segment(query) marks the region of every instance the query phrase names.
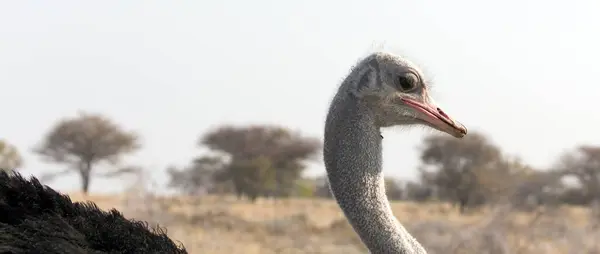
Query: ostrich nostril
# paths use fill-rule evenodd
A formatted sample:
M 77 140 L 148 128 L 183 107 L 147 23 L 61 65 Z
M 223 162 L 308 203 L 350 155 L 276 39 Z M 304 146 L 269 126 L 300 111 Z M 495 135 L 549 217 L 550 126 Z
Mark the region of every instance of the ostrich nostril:
M 436 108 L 438 112 L 438 113 L 447 118 L 448 118 L 448 117 L 444 111 L 438 107 L 439 108 Z

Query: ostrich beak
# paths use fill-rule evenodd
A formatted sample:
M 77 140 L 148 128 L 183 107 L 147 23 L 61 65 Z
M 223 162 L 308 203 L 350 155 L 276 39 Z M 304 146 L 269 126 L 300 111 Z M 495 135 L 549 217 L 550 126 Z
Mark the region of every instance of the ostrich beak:
M 467 130 L 465 126 L 455 120 L 446 114 L 443 110 L 432 103 L 424 103 L 408 98 L 401 98 L 402 101 L 408 106 L 414 109 L 417 113 L 417 117 L 421 120 L 425 121 L 438 130 L 449 134 L 457 138 L 462 138 L 467 134 Z

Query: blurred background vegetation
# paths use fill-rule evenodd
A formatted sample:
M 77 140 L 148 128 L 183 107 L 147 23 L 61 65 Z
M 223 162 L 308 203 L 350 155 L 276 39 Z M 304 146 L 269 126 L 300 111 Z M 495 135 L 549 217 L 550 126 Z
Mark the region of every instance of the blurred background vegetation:
M 48 130 L 33 151 L 44 160 L 64 166 L 64 171 L 44 172 L 40 179 L 47 182 L 68 173 L 76 173 L 80 178 L 81 194 L 73 193 L 75 199 L 92 200 L 107 208 L 120 207 L 131 214 L 169 227 L 196 247 L 195 253 L 210 251 L 217 253 L 243 250 L 244 244 L 232 249 L 226 245 L 207 248 L 207 233 L 214 239 L 210 229 L 223 227 L 235 233 L 228 237 L 234 242 L 241 233 L 237 228 L 238 223 L 268 230 L 280 230 L 277 237 L 283 238 L 292 231 L 292 225 L 303 227 L 305 237 L 317 236 L 316 232 L 344 229 L 346 242 L 341 243 L 323 238 L 311 241 L 318 246 L 310 250 L 284 243 L 258 245 L 256 253 L 274 252 L 278 253 L 286 249 L 309 253 L 336 253 L 341 251 L 360 252 L 364 250 L 335 205 L 327 184 L 326 176 L 307 177 L 303 172 L 309 162 L 321 162 L 321 142 L 319 137 L 306 136 L 287 127 L 271 125 L 219 126 L 196 138 L 198 147 L 207 149 L 183 167 L 171 167 L 164 169 L 168 174 L 168 187 L 180 194 L 168 197 L 158 195 L 147 187 L 147 170 L 137 165 L 126 164 L 122 157 L 141 148 L 138 135 L 99 113 L 81 113 L 75 117 L 58 119 Z M 419 181 L 413 181 L 391 177 L 386 177 L 387 194 L 397 214 L 410 213 L 400 219 L 435 253 L 448 253 L 443 251 L 451 246 L 456 253 L 482 251 L 493 253 L 512 253 L 518 248 L 524 254 L 546 248 L 563 253 L 573 247 L 561 247 L 557 239 L 573 234 L 597 234 L 596 224 L 600 217 L 597 209 L 600 199 L 600 146 L 584 145 L 572 148 L 556 159 L 553 167 L 542 169 L 533 168 L 519 158 L 509 156 L 482 133 L 472 132 L 462 140 L 438 133 L 426 136 L 418 148 L 420 154 Z M 127 174 L 136 176 L 139 181 L 131 185 L 138 190 L 121 197 L 117 195 L 100 197 L 88 194 L 91 185 L 97 177 L 117 177 Z M 25 162 L 7 138 L 0 141 L 0 165 L 5 170 L 18 169 Z M 186 218 L 205 231 L 204 239 L 196 234 L 184 234 L 178 231 L 173 215 L 177 209 L 186 211 Z M 511 240 L 510 235 L 526 233 L 539 244 L 520 246 L 523 236 Z M 480 234 L 467 236 L 458 228 L 467 226 L 473 230 L 481 230 Z M 449 239 L 427 237 L 432 231 L 448 235 Z M 327 217 L 329 221 L 325 229 L 314 226 Z M 584 229 L 578 229 L 572 220 L 584 223 Z M 510 226 L 519 232 L 501 233 Z M 544 216 L 551 220 L 538 225 Z M 590 251 L 598 249 L 593 244 L 587 247 Z M 573 213 L 579 214 L 572 218 L 568 217 Z M 291 241 L 298 240 L 289 235 Z M 334 246 L 327 250 L 327 244 Z M 244 208 L 233 209 L 236 205 Z
M 542 205 L 559 205 L 564 204 L 588 206 L 600 201 L 600 147 L 592 145 L 583 145 L 569 149 L 555 161 L 553 168 L 538 169 L 531 167 L 522 159 L 507 155 L 484 134 L 473 132 L 463 139 L 457 139 L 445 134 L 437 133 L 425 137 L 418 149 L 420 153 L 419 181 L 385 177 L 389 200 L 404 200 L 420 202 L 448 202 L 454 205 L 461 211 L 491 203 L 506 202 L 517 203 L 524 208 Z M 303 172 L 309 162 L 321 162 L 322 145 L 319 137 L 305 136 L 284 126 L 266 125 L 231 126 L 226 124 L 197 137 L 198 148 L 208 148 L 208 152 L 200 154 L 184 167 L 166 167 L 169 178 L 168 187 L 182 194 L 198 196 L 207 194 L 234 195 L 239 199 L 276 198 L 298 197 L 307 198 L 332 198 L 327 185 L 326 176 L 306 177 Z M 95 177 L 114 177 L 124 174 L 133 174 L 145 171 L 140 166 L 123 163 L 122 157 L 141 148 L 138 142 L 139 135 L 125 129 L 101 114 L 81 113 L 76 117 L 61 119 L 51 126 L 37 147 L 32 150 L 48 162 L 64 165 L 64 171 L 46 172 L 40 178 L 46 182 L 67 173 L 75 172 L 81 178 L 81 192 L 88 193 L 90 185 Z M 18 169 L 24 162 L 17 149 L 5 138 L 0 143 L 0 164 L 4 170 Z
M 596 133 L 600 126 L 598 73 L 600 0 L 555 1 L 436 1 L 266 1 L 0 1 L 0 168 L 35 176 L 50 187 L 67 192 L 75 201 L 92 200 L 104 209 L 117 208 L 127 216 L 166 227 L 171 238 L 183 242 L 191 253 L 269 254 L 274 253 L 367 253 L 331 196 L 323 169 L 322 134 L 326 110 L 338 84 L 358 59 L 375 50 L 386 50 L 403 55 L 423 68 L 427 80 L 435 80 L 431 95 L 468 128 L 470 133 L 462 140 L 430 130 L 424 132 L 383 130 L 385 186 L 396 218 L 433 254 L 539 254 L 600 254 L 600 147 Z

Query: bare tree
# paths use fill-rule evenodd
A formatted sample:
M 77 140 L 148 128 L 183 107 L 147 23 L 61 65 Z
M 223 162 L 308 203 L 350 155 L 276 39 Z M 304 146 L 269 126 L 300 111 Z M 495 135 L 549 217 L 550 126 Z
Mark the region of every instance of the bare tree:
M 17 150 L 15 146 L 12 145 L 6 141 L 0 138 L 0 170 L 14 170 L 22 166 L 23 160 L 21 156 Z
M 77 117 L 63 119 L 53 126 L 43 141 L 41 146 L 34 149 L 34 152 L 53 162 L 67 165 L 66 169 L 60 172 L 47 173 L 45 178 L 49 179 L 59 175 L 74 171 L 79 173 L 82 184 L 82 191 L 87 194 L 89 190 L 90 182 L 95 165 L 102 162 L 114 165 L 118 164 L 122 155 L 133 152 L 139 148 L 138 139 L 134 133 L 125 131 L 104 116 L 97 114 L 92 114 L 80 113 Z M 98 175 L 105 176 L 113 176 L 130 171 L 129 168 L 120 168 Z

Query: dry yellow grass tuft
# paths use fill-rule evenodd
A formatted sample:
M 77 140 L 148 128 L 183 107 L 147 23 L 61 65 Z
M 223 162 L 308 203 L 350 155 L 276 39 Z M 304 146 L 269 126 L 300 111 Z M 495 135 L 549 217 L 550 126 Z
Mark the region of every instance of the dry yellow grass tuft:
M 87 197 L 75 193 L 70 196 L 76 201 L 89 200 L 94 201 L 103 209 L 117 208 L 128 217 L 144 220 L 166 227 L 171 238 L 182 242 L 191 253 L 249 253 L 367 253 L 334 201 L 329 200 L 311 199 L 259 200 L 254 204 L 226 196 L 209 196 L 200 198 L 184 197 L 157 197 L 150 195 L 91 196 Z M 600 253 L 600 246 L 595 241 L 600 235 L 600 230 L 596 226 L 596 221 L 585 208 L 562 207 L 538 210 L 530 213 L 518 212 L 506 207 L 490 208 L 464 215 L 460 214 L 448 204 L 403 202 L 391 204 L 395 214 L 426 247 L 430 253 L 522 254 L 527 253 Z

